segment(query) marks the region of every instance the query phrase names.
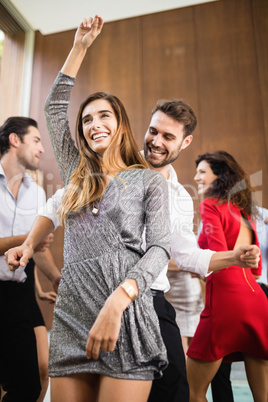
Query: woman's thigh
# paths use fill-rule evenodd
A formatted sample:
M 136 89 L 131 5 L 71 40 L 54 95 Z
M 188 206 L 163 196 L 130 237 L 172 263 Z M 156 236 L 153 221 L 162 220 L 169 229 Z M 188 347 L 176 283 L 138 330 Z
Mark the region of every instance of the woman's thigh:
M 202 396 L 206 401 L 206 398 L 205 398 L 208 387 L 218 370 L 222 361 L 222 359 L 215 361 L 204 361 L 195 359 L 188 357 L 187 360 L 187 374 L 190 390 L 190 401 L 199 400 L 197 399 Z
M 120 379 L 110 378 L 112 377 L 101 376 L 100 380 L 99 395 L 98 402 L 124 402 L 128 401 L 135 402 L 146 402 L 148 398 L 151 389 L 152 381 L 134 380 Z
M 99 386 L 99 382 L 100 376 L 95 374 L 77 374 L 75 375 L 66 376 L 62 377 L 54 377 L 50 379 L 51 397 L 51 402 L 96 402 L 98 394 Z

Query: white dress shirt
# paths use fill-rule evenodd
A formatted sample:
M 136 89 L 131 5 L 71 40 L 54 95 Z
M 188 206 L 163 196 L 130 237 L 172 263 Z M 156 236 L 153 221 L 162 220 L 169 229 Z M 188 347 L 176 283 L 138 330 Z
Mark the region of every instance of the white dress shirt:
M 193 232 L 193 204 L 192 199 L 183 186 L 178 182 L 176 173 L 173 167 L 170 165 L 170 176 L 168 180 L 171 226 L 171 253 L 178 266 L 183 270 L 197 273 L 203 276 L 207 276 L 211 256 L 215 253 L 210 250 L 202 250 L 198 248 L 196 238 Z M 53 222 L 55 229 L 59 226 L 59 220 L 57 215 L 57 211 L 65 189 L 60 189 L 49 199 L 44 207 L 39 210 L 38 215 L 47 217 Z M 167 265 L 150 288 L 167 292 L 170 287 L 167 275 Z
M 0 162 L 0 242 L 2 238 L 26 234 L 30 229 L 37 214 L 39 208 L 45 203 L 46 199 L 44 190 L 38 185 L 37 185 L 29 175 L 25 173 L 20 186 L 17 198 L 16 200 L 7 186 L 7 180 L 2 166 Z M 0 281 L 9 281 L 24 282 L 26 278 L 25 267 L 20 267 L 14 272 L 10 271 L 6 263 L 3 255 L 0 256 Z

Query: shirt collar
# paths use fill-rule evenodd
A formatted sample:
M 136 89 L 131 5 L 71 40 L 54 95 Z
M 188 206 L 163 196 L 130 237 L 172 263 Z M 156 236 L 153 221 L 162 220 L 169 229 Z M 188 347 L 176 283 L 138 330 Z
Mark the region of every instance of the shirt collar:
M 170 165 L 169 168 L 169 179 L 167 179 L 167 181 L 173 184 L 177 184 L 178 182 L 178 180 L 176 172 L 172 165 Z
M 6 177 L 1 163 L 0 161 L 0 180 L 2 181 L 6 181 Z
M 25 172 L 23 176 L 22 182 L 26 187 L 30 187 L 31 183 L 33 180 L 31 176 Z M 6 183 L 7 181 L 5 173 L 2 166 L 1 161 L 0 163 L 0 181 L 4 181 Z

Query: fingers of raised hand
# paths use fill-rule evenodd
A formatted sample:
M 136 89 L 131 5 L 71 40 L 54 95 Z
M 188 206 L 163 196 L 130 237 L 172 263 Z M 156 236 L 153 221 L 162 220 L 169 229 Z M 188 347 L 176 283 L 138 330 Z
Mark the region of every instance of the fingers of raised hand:
M 81 28 L 88 28 L 90 29 L 92 25 L 93 19 L 94 18 L 90 17 L 87 19 L 88 18 L 83 18 L 83 20 L 80 25 Z
M 98 34 L 101 30 L 103 26 L 103 22 L 104 24 L 102 17 L 101 17 L 97 15 L 96 15 L 93 21 L 93 25 L 94 29 L 96 29 L 98 32 Z
M 84 18 L 80 25 L 80 28 L 88 29 L 88 30 L 96 33 L 96 34 L 100 33 L 101 30 L 103 25 L 103 20 L 100 16 L 96 15 L 93 20 L 92 16 L 88 18 Z

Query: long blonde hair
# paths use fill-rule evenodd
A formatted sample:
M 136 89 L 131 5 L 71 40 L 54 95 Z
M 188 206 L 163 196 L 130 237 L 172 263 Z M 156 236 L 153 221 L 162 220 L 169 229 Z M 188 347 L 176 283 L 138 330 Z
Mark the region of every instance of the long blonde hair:
M 82 213 L 103 195 L 106 186 L 106 182 L 103 170 L 114 175 L 116 173 L 125 169 L 119 164 L 118 151 L 125 165 L 130 168 L 138 168 L 143 169 L 149 167 L 145 159 L 140 153 L 125 109 L 121 101 L 114 95 L 104 92 L 96 92 L 89 96 L 81 105 L 78 114 L 76 124 L 76 140 L 80 155 L 80 161 L 78 166 L 71 176 L 67 187 L 58 211 L 61 223 L 64 224 L 69 212 Z M 90 103 L 100 99 L 108 100 L 115 113 L 117 121 L 117 130 L 111 141 L 109 146 L 105 151 L 101 162 L 99 156 L 89 146 L 84 136 L 82 122 L 82 116 L 84 108 Z

